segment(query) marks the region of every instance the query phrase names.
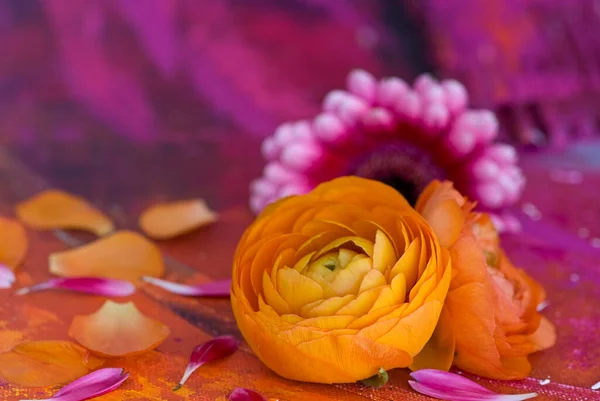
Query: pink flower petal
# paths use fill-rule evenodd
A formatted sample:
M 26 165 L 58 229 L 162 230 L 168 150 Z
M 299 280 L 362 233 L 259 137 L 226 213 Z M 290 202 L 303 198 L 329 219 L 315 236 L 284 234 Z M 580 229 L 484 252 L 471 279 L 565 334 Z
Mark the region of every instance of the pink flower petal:
M 15 281 L 15 276 L 12 270 L 7 267 L 7 266 L 0 264 L 0 289 L 9 288 L 10 288 Z
M 95 371 L 72 382 L 61 389 L 50 398 L 38 401 L 81 401 L 97 397 L 112 391 L 119 387 L 129 376 L 129 373 L 123 373 L 123 369 L 115 368 L 103 368 Z M 32 400 L 21 400 L 24 401 L 34 401 Z
M 454 401 L 520 401 L 536 397 L 538 393 L 532 393 L 511 395 L 497 394 L 474 382 L 459 375 L 443 371 L 432 369 L 425 369 L 410 373 L 411 377 L 417 381 L 408 380 L 410 385 L 415 391 L 423 394 L 443 400 Z
M 204 364 L 208 362 L 226 357 L 232 354 L 238 349 L 238 341 L 232 336 L 219 336 L 203 344 L 196 347 L 192 352 L 189 363 L 180 382 L 172 391 L 176 391 L 180 389 L 195 370 Z
M 188 285 L 180 284 L 147 276 L 143 276 L 142 280 L 148 283 L 161 288 L 172 293 L 185 296 L 206 297 L 229 297 L 230 293 L 231 283 L 231 279 L 211 282 L 209 283 L 194 285 Z
M 70 278 L 56 278 L 33 286 L 20 289 L 16 294 L 23 295 L 32 292 L 49 289 L 59 289 L 83 293 L 99 295 L 111 297 L 129 296 L 135 292 L 135 286 L 128 281 L 93 277 L 72 277 Z
M 229 401 L 266 401 L 266 399 L 260 394 L 254 391 L 247 389 L 238 387 L 233 390 L 229 397 Z

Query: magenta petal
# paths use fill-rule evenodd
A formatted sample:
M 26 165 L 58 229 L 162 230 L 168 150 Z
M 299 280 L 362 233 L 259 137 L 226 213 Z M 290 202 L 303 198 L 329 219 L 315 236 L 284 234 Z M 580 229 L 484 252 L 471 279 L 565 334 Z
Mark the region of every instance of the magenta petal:
M 0 288 L 10 288 L 15 281 L 15 276 L 12 270 L 7 267 L 7 266 L 0 264 Z
M 204 364 L 208 362 L 224 358 L 230 355 L 238 349 L 238 341 L 232 336 L 219 336 L 203 344 L 196 347 L 192 352 L 189 363 L 180 382 L 172 391 L 176 391 L 181 388 L 194 371 Z
M 153 285 L 175 294 L 187 296 L 206 297 L 229 297 L 230 293 L 231 283 L 231 279 L 217 281 L 196 285 L 187 285 L 170 282 L 152 277 L 144 276 L 142 280 Z
M 497 394 L 474 382 L 459 375 L 447 372 L 431 369 L 425 369 L 410 373 L 411 377 L 417 381 L 409 380 L 409 385 L 416 391 L 423 394 L 443 400 L 454 401 L 520 401 L 538 396 L 536 393 L 532 393 L 511 395 Z
M 75 277 L 71 278 L 59 278 L 50 280 L 33 286 L 20 289 L 16 294 L 23 295 L 31 292 L 49 289 L 60 289 L 83 293 L 100 295 L 110 297 L 128 296 L 135 292 L 135 286 L 128 281 L 90 277 Z
M 260 394 L 254 391 L 247 389 L 238 387 L 233 390 L 229 397 L 229 401 L 266 401 L 266 399 Z
M 76 380 L 65 386 L 50 398 L 41 401 L 81 401 L 97 397 L 112 391 L 119 387 L 129 376 L 129 373 L 123 373 L 123 369 L 115 368 L 104 368 L 93 372 Z M 31 400 L 21 400 L 24 401 L 33 401 Z

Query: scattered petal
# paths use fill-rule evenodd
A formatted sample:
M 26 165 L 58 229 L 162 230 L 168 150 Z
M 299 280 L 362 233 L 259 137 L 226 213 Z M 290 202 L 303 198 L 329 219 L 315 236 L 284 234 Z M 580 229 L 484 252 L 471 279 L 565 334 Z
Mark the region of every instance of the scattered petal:
M 128 281 L 89 277 L 75 277 L 71 278 L 60 278 L 52 279 L 42 283 L 28 287 L 23 288 L 17 291 L 17 295 L 23 295 L 32 292 L 49 289 L 59 289 L 83 293 L 99 295 L 111 297 L 129 296 L 135 292 L 135 286 Z
M 151 277 L 143 276 L 142 280 L 148 283 L 161 288 L 172 293 L 185 296 L 204 297 L 230 297 L 231 280 L 223 280 L 195 285 L 187 285 L 175 283 Z
M 116 303 L 108 299 L 99 310 L 90 315 L 76 316 L 73 320 L 69 329 L 69 336 L 95 354 L 108 357 L 117 357 L 142 354 L 155 348 L 163 342 L 170 333 L 170 329 L 161 322 L 147 317 L 138 310 L 133 302 L 123 303 Z
M 103 360 L 91 355 L 88 350 L 70 341 L 32 341 L 19 344 L 10 351 L 0 354 L 0 375 L 6 380 L 15 385 L 27 387 L 42 387 L 60 385 L 76 379 L 99 367 L 103 364 Z
M 497 394 L 474 382 L 459 375 L 439 370 L 431 369 L 425 369 L 413 372 L 409 375 L 417 381 L 408 380 L 410 385 L 416 392 L 443 400 L 454 401 L 519 401 L 529 399 L 537 396 L 537 393 L 533 393 L 510 395 Z
M 113 224 L 109 218 L 96 209 L 83 198 L 58 190 L 46 190 L 23 202 L 17 205 L 16 209 L 16 213 L 20 220 L 33 228 L 45 230 L 60 229 L 74 229 L 88 231 L 96 234 L 100 236 L 110 233 L 114 228 Z
M 591 386 L 591 389 L 594 390 L 600 390 L 600 381 Z
M 368 387 L 376 388 L 380 388 L 387 384 L 389 378 L 387 372 L 382 368 L 381 367 L 377 374 L 369 378 L 360 381 L 362 384 Z
M 3 289 L 10 288 L 15 281 L 15 276 L 12 270 L 6 266 L 1 264 L 0 265 L 0 289 Z
M 156 239 L 169 239 L 192 231 L 199 228 L 213 223 L 217 221 L 218 215 L 210 209 L 202 199 L 196 199 L 155 205 L 145 210 L 140 217 L 139 222 L 140 226 L 145 233 L 149 236 Z
M 50 398 L 37 401 L 81 401 L 97 397 L 110 392 L 117 388 L 129 377 L 129 373 L 123 373 L 123 369 L 117 368 L 103 368 L 95 371 L 72 382 L 61 389 Z M 21 400 L 24 401 L 35 401 L 33 400 Z
M 229 397 L 229 401 L 266 401 L 266 399 L 260 394 L 252 390 L 247 389 L 238 387 L 233 390 Z
M 136 284 L 141 276 L 161 276 L 164 271 L 164 265 L 161 253 L 157 246 L 140 234 L 130 231 L 121 231 L 74 249 L 51 254 L 49 258 L 50 272 L 59 276 L 74 277 L 100 277 L 130 281 Z
M 0 217 L 0 264 L 3 264 L 13 270 L 20 265 L 25 257 L 28 246 L 28 242 L 25 230 L 21 223 L 13 219 L 2 217 Z
M 232 354 L 238 349 L 238 341 L 232 336 L 220 336 L 196 347 L 192 352 L 189 363 L 180 382 L 172 391 L 176 391 L 180 389 L 195 370 L 204 364 L 208 362 L 226 357 Z

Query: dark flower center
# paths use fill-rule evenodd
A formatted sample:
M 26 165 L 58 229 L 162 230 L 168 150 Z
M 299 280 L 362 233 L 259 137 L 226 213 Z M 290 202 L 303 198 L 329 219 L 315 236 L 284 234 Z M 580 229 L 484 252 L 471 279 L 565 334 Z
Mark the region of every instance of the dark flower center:
M 413 145 L 401 142 L 394 142 L 373 149 L 358 159 L 349 170 L 349 174 L 380 181 L 396 189 L 414 206 L 419 195 L 433 179 L 443 179 L 445 175 L 443 170 L 437 166 L 428 153 Z

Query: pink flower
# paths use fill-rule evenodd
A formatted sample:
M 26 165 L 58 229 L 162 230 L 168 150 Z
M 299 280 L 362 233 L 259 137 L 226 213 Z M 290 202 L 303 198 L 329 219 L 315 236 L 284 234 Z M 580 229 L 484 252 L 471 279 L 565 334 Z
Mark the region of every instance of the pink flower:
M 419 76 L 412 87 L 399 78 L 385 78 L 379 81 L 366 71 L 354 70 L 348 75 L 347 90 L 333 90 L 323 100 L 323 111 L 313 119 L 281 124 L 263 143 L 262 151 L 267 162 L 262 177 L 252 183 L 250 205 L 253 211 L 258 212 L 268 204 L 285 196 L 306 193 L 323 181 L 344 175 L 355 175 L 381 180 L 399 189 L 409 200 L 415 198 L 433 178 L 444 178 L 453 181 L 459 191 L 478 201 L 480 207 L 495 213 L 495 222 L 500 230 L 518 230 L 518 221 L 504 213 L 503 209 L 515 203 L 524 188 L 525 180 L 517 164 L 517 154 L 512 146 L 493 142 L 498 134 L 498 123 L 494 114 L 487 110 L 467 109 L 467 92 L 459 82 L 452 80 L 437 81 L 428 75 Z

